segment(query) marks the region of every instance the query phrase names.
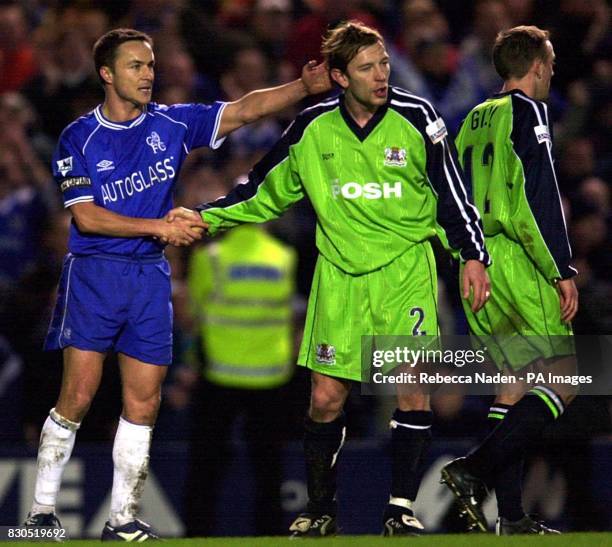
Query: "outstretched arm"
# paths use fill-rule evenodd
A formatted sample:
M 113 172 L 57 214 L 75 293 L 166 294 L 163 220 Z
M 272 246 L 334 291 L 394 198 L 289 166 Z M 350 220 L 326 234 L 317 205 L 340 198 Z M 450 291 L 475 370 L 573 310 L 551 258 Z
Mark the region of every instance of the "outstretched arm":
M 323 63 L 317 65 L 315 61 L 310 61 L 302 70 L 301 77 L 293 82 L 272 88 L 254 91 L 233 102 L 227 104 L 222 114 L 220 126 L 217 136 L 222 137 L 244 125 L 254 122 L 266 116 L 279 112 L 303 99 L 308 95 L 322 93 L 330 90 L 331 86 L 327 66 Z
M 158 219 L 130 217 L 118 214 L 98 206 L 91 202 L 73 204 L 70 209 L 78 229 L 84 233 L 97 234 L 118 237 L 157 237 L 165 243 L 169 243 L 176 246 L 186 246 L 201 238 L 206 226 L 197 213 L 187 215 L 178 208 L 169 212 L 166 218 Z M 175 222 L 167 222 L 170 215 L 178 217 Z

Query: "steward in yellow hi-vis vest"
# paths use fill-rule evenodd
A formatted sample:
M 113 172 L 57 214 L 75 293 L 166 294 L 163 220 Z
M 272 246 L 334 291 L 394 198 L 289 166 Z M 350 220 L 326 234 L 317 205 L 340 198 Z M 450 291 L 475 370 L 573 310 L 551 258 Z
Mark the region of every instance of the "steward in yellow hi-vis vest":
M 206 360 L 204 375 L 209 382 L 228 387 L 245 388 L 273 388 L 286 383 L 291 375 L 293 354 L 292 298 L 295 290 L 295 276 L 296 256 L 293 250 L 256 226 L 244 226 L 229 233 L 222 240 L 197 250 L 192 256 L 188 280 L 193 310 L 198 321 L 199 335 Z
M 251 461 L 256 498 L 248 512 L 254 516 L 256 535 L 279 535 L 284 530 L 280 491 L 282 478 L 281 451 L 287 419 L 286 387 L 292 373 L 294 359 L 292 302 L 295 286 L 296 253 L 258 226 L 244 226 L 234 230 L 218 241 L 195 251 L 191 259 L 188 280 L 193 309 L 196 313 L 198 341 L 204 361 L 203 375 L 193 395 L 192 420 L 193 427 L 188 475 L 189 488 L 185 500 L 186 533 L 193 537 L 217 535 L 216 520 L 221 480 L 231 461 L 232 448 L 231 441 L 235 423 L 240 422 L 239 436 L 246 444 Z M 244 503 L 237 499 L 241 511 Z

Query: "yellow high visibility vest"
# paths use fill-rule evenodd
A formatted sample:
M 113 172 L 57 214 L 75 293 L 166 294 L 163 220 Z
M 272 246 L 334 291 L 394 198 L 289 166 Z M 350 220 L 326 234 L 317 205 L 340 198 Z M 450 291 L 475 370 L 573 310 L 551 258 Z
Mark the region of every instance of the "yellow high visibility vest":
M 188 285 L 207 363 L 203 373 L 209 381 L 227 387 L 246 388 L 272 388 L 284 384 L 291 377 L 293 348 L 292 301 L 295 290 L 296 252 L 255 225 L 244 225 L 230 230 L 223 238 L 195 251 L 191 258 L 188 276 Z

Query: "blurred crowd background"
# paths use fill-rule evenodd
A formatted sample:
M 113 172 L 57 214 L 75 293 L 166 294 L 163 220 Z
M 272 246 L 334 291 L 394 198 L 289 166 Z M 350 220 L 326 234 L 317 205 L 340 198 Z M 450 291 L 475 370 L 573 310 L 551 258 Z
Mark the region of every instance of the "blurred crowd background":
M 611 212 L 612 156 L 612 65 L 609 3 L 604 0 L 273 0 L 149 0 L 115 1 L 26 0 L 0 3 L 0 430 L 4 439 L 36 446 L 42 421 L 56 400 L 61 374 L 61 354 L 41 352 L 66 246 L 70 214 L 64 210 L 50 171 L 51 154 L 62 128 L 103 100 L 91 57 L 92 44 L 107 30 L 123 25 L 148 32 L 155 38 L 156 76 L 154 100 L 160 103 L 232 101 L 252 90 L 291 81 L 309 59 L 319 59 L 320 38 L 328 27 L 343 19 L 358 19 L 381 30 L 386 39 L 392 66 L 391 82 L 432 100 L 454 132 L 471 107 L 502 87 L 490 61 L 490 50 L 498 30 L 521 24 L 536 24 L 550 31 L 557 58 L 549 105 L 554 123 L 556 167 L 574 253 L 581 308 L 574 324 L 576 334 L 612 334 L 612 216 Z M 189 207 L 224 194 L 270 148 L 296 113 L 311 102 L 233 133 L 218 151 L 200 150 L 190 154 L 177 185 L 176 203 Z M 185 439 L 190 425 L 190 394 L 198 376 L 186 275 L 190 249 L 166 249 L 173 266 L 176 329 L 175 361 L 168 378 L 156 438 Z M 268 229 L 298 251 L 295 327 L 297 346 L 316 255 L 313 212 L 306 199 Z M 80 440 L 111 440 L 120 406 L 117 368 L 111 359 L 99 394 L 79 435 Z M 488 402 L 457 397 L 438 400 L 438 433 L 450 436 L 475 436 L 474 423 L 484 423 Z M 457 271 L 443 253 L 438 253 L 441 284 L 441 319 L 445 334 L 467 332 L 458 296 Z M 348 411 L 351 437 L 383 434 L 386 402 L 358 396 L 358 389 Z M 299 438 L 309 390 L 308 375 L 297 369 L 285 392 L 286 438 Z M 581 435 L 589 436 L 610 431 L 606 399 L 601 397 L 576 405 L 585 417 Z

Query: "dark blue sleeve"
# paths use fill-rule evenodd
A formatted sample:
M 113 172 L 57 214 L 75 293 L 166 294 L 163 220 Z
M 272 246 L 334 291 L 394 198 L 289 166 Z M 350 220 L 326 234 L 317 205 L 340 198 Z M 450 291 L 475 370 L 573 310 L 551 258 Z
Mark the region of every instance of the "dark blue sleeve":
M 52 170 L 54 178 L 62 194 L 63 201 L 66 208 L 80 202 L 94 201 L 92 182 L 82 150 L 83 145 L 74 126 L 70 126 L 62 132 L 52 159 Z
M 423 152 L 425 156 L 425 175 L 437 200 L 436 221 L 445 233 L 438 235 L 446 239 L 451 248 L 456 250 L 463 261 L 474 259 L 488 266 L 491 261 L 485 246 L 480 216 L 472 202 L 471 187 L 465 184 L 464 176 L 457 158 L 456 150 L 452 140 L 448 138 L 448 131 L 442 118 L 429 101 L 398 88 L 393 88 L 392 92 L 396 100 L 391 101 L 392 107 L 402 115 L 421 133 L 424 143 Z
M 577 272 L 571 265 L 571 252 L 559 189 L 553 164 L 552 149 L 552 136 L 550 132 L 547 109 L 544 103 L 520 96 L 513 95 L 513 127 L 511 137 L 514 149 L 522 164 L 525 182 L 525 193 L 528 204 L 542 239 L 549 252 L 562 279 L 573 277 Z
M 471 186 L 466 184 L 464 175 L 458 160 L 455 145 L 449 137 L 443 120 L 438 113 L 430 104 L 422 110 L 425 119 L 421 124 L 426 152 L 426 170 L 428 179 L 437 198 L 437 221 L 442 228 L 451 247 L 459 251 L 460 258 L 465 261 L 475 259 L 488 266 L 491 261 L 486 249 L 480 216 L 472 201 Z
M 185 138 L 184 140 L 189 152 L 194 148 L 207 147 L 214 149 L 218 148 L 223 142 L 225 138 L 218 138 L 218 133 L 221 121 L 223 111 L 227 103 L 223 102 L 216 102 L 211 105 L 190 103 L 192 104 L 178 104 L 160 109 L 160 113 L 183 125 L 186 129 Z

